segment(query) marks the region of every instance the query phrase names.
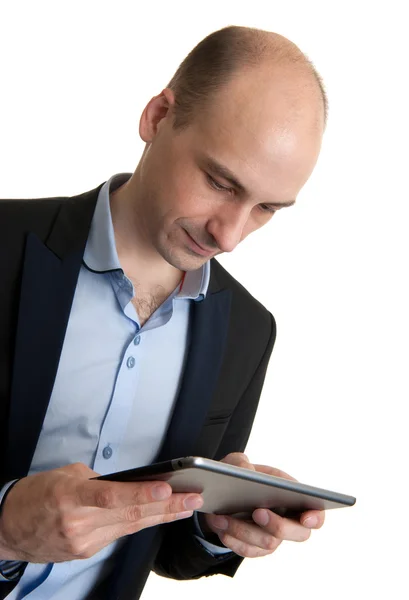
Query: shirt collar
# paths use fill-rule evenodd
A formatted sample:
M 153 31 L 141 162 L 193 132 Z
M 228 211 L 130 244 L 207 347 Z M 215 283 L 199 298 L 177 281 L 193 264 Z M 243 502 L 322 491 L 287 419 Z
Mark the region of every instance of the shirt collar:
M 116 270 L 122 270 L 116 248 L 114 231 L 110 207 L 109 194 L 125 183 L 133 175 L 129 173 L 119 173 L 111 177 L 102 187 L 99 193 L 83 258 L 85 265 L 89 270 L 100 273 Z M 207 293 L 210 277 L 210 261 L 208 261 L 197 270 L 187 272 L 185 277 L 175 298 L 180 299 L 191 299 L 199 301 L 204 299 Z
M 210 276 L 210 261 L 208 261 L 202 265 L 202 267 L 196 270 L 187 272 L 176 298 L 185 299 L 187 298 L 199 301 L 203 300 L 206 296 L 209 284 Z

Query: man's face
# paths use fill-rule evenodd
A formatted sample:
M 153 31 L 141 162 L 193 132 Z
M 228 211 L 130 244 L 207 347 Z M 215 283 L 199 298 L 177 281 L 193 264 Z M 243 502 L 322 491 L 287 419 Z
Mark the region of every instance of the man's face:
M 217 97 L 209 110 L 200 115 L 186 130 L 175 132 L 172 128 L 169 112 L 160 120 L 154 134 L 150 139 L 138 169 L 139 174 L 138 185 L 142 198 L 143 214 L 139 216 L 145 236 L 166 261 L 181 270 L 194 270 L 217 254 L 231 251 L 250 234 L 266 224 L 277 211 L 292 204 L 314 168 L 319 152 L 323 128 L 320 115 L 321 105 L 315 98 L 315 106 L 308 107 L 309 97 L 315 97 L 313 91 L 306 91 L 304 99 L 297 103 L 298 92 L 289 85 L 285 73 L 275 73 L 275 85 L 265 85 L 265 76 L 252 74 L 234 79 Z

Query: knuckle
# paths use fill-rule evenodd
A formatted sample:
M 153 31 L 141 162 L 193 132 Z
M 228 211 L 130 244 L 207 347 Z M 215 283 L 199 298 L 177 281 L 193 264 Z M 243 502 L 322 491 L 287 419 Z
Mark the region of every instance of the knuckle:
M 278 544 L 277 540 L 272 536 L 267 536 L 264 541 L 264 546 L 266 550 L 273 551 L 277 548 Z
M 233 537 L 226 533 L 220 533 L 218 532 L 217 534 L 220 540 L 226 547 L 230 547 L 231 546 L 232 538 Z
M 283 518 L 279 518 L 275 524 L 273 535 L 275 537 L 281 540 L 287 539 L 286 538 L 287 534 L 286 529 L 287 529 L 285 521 Z
M 180 496 L 176 496 L 172 495 L 169 500 L 168 499 L 164 505 L 163 512 L 166 515 L 173 515 L 188 510 L 184 504 L 184 498 Z
M 224 536 L 225 535 L 229 535 L 234 538 L 242 537 L 243 533 L 244 532 L 239 530 L 241 529 L 237 527 L 236 523 L 232 520 L 228 519 L 228 523 L 227 528 L 223 530 L 218 530 L 217 533 L 223 531 Z
M 243 540 L 243 539 L 248 538 L 251 534 L 251 527 L 247 523 L 240 521 L 232 520 L 228 519 L 228 526 L 226 531 L 231 537 Z
M 135 522 L 135 521 L 139 521 L 143 516 L 143 512 L 141 506 L 137 505 L 129 505 L 131 506 L 127 506 L 124 510 L 124 517 L 126 521 Z
M 133 494 L 133 498 L 135 503 L 144 503 L 158 500 L 153 497 L 153 490 L 159 485 L 155 482 L 146 481 L 144 482 L 135 482 L 135 485 Z
M 234 548 L 234 552 L 239 555 L 243 557 L 251 557 L 252 552 L 250 551 L 249 550 L 249 545 L 246 543 L 240 540 L 235 540 Z M 223 543 L 229 547 L 231 547 L 232 543 L 231 544 L 232 540 L 228 538 L 227 541 L 227 545 L 223 540 Z
M 78 536 L 78 524 L 71 518 L 67 515 L 62 515 L 59 526 L 59 531 L 60 535 L 63 539 L 68 541 L 73 540 Z
M 108 509 L 112 509 L 116 507 L 116 495 L 113 489 L 108 487 L 98 490 L 95 496 L 95 503 L 98 508 Z

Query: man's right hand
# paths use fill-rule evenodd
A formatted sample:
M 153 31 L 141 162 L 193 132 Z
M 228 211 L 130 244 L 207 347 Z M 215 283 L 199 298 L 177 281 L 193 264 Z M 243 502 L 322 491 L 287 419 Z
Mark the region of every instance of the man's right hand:
M 117 482 L 89 479 L 100 475 L 81 462 L 26 477 L 16 483 L 5 498 L 0 521 L 0 560 L 18 560 L 37 563 L 59 562 L 89 558 L 120 537 L 134 533 L 145 528 L 179 519 L 190 517 L 196 509 L 202 506 L 203 500 L 200 494 L 184 493 L 172 493 L 170 485 L 164 482 Z

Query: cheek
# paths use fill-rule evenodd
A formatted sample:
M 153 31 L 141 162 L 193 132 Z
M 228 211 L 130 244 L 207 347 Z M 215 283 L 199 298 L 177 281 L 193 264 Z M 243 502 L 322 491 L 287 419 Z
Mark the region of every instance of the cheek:
M 171 204 L 178 216 L 183 217 L 201 218 L 206 219 L 210 217 L 214 208 L 214 203 L 212 200 L 212 195 L 210 190 L 206 190 L 206 186 L 200 173 L 190 174 L 185 173 L 174 180 L 173 188 L 173 196 L 171 200 Z

